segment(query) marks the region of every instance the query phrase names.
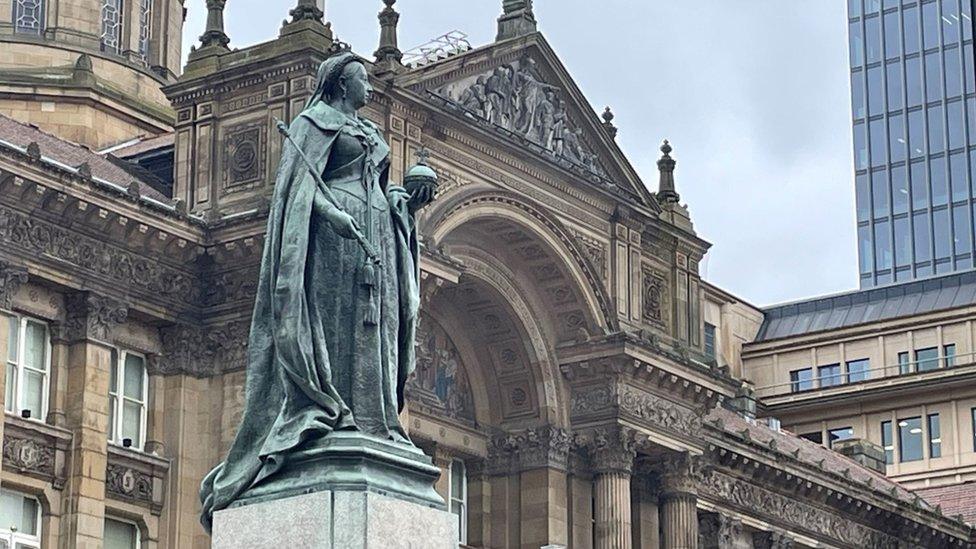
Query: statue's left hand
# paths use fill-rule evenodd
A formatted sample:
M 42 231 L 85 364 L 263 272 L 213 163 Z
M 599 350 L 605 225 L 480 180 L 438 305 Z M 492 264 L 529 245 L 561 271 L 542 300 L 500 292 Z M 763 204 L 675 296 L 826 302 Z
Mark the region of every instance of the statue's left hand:
M 411 211 L 416 212 L 433 201 L 435 197 L 435 192 L 433 187 L 426 185 L 419 185 L 410 197 L 408 203 L 408 205 Z

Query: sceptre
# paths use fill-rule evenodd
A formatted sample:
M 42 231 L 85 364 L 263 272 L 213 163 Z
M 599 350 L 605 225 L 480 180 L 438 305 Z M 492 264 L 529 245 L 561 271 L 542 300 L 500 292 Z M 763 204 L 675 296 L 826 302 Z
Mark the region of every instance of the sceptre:
M 292 138 L 289 132 L 288 126 L 278 118 L 274 118 L 278 130 L 284 137 L 296 150 L 306 167 L 306 168 L 327 200 L 337 209 L 341 212 L 345 213 L 344 209 L 340 205 L 331 190 L 314 168 L 311 162 L 305 154 Z M 376 265 L 380 265 L 381 261 L 378 253 L 372 244 L 357 227 L 353 233 L 355 239 L 359 244 L 367 256 L 367 262 Z

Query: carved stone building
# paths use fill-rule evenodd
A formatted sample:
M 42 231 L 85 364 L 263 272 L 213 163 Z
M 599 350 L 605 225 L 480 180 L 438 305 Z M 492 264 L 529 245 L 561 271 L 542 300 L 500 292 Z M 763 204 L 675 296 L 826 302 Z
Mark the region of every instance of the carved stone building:
M 427 148 L 441 182 L 438 200 L 421 214 L 423 320 L 407 418 L 411 435 L 444 471 L 438 487 L 461 524 L 462 546 L 493 548 L 740 548 L 755 547 L 960 548 L 976 546 L 973 529 L 862 464 L 756 418 L 739 356 L 765 320 L 762 312 L 700 279 L 699 264 L 710 246 L 695 234 L 687 207 L 679 203 L 670 144 L 663 145 L 657 193 L 651 192 L 616 145 L 611 112 L 599 119 L 540 32 L 529 0 L 505 0 L 495 43 L 406 67 L 396 43 L 394 0 L 380 14 L 382 42 L 369 66 L 378 94 L 365 114 L 385 130 L 392 149 L 392 179 L 399 180 L 418 149 Z M 86 137 L 46 125 L 28 109 L 0 118 L 0 352 L 5 361 L 1 520 L 0 541 L 31 547 L 208 548 L 210 539 L 199 525 L 198 484 L 226 452 L 240 419 L 244 396 L 245 347 L 272 181 L 281 148 L 273 119 L 293 119 L 307 101 L 318 64 L 334 51 L 335 39 L 314 0 L 300 0 L 276 40 L 235 51 L 227 48 L 222 0 L 209 0 L 208 29 L 180 76 L 151 69 L 150 78 L 172 112 L 172 132 L 133 124 L 128 133 Z M 16 0 L 0 5 L 1 30 L 21 41 L 5 14 L 46 3 L 49 22 L 55 1 Z M 52 31 L 27 41 L 55 49 L 69 40 Z M 0 102 L 21 76 L 0 72 Z M 134 71 L 123 52 L 103 52 L 103 60 Z M 78 52 L 77 66 L 85 71 L 87 50 Z

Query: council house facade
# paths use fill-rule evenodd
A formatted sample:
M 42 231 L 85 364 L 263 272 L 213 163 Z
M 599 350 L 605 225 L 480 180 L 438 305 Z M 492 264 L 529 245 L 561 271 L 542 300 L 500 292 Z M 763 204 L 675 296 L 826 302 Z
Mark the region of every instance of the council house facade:
M 437 488 L 458 520 L 461 546 L 487 548 L 954 548 L 976 547 L 973 528 L 878 472 L 869 442 L 829 449 L 758 418 L 743 355 L 767 323 L 767 313 L 700 279 L 699 265 L 711 245 L 696 235 L 688 207 L 680 202 L 671 145 L 663 143 L 653 192 L 617 146 L 612 112 L 596 115 L 538 28 L 531 0 L 504 0 L 495 42 L 405 64 L 397 42 L 395 0 L 385 0 L 379 15 L 380 45 L 367 65 L 378 93 L 364 114 L 384 131 L 392 150 L 391 180 L 399 182 L 422 148 L 441 181 L 437 200 L 420 215 L 422 320 L 417 339 L 418 367 L 405 413 L 410 435 L 443 471 Z M 207 548 L 211 540 L 200 525 L 199 483 L 232 442 L 244 403 L 246 343 L 271 192 L 281 147 L 274 120 L 291 120 L 303 109 L 319 65 L 340 47 L 315 0 L 299 0 L 275 40 L 232 51 L 223 28 L 224 0 L 208 0 L 207 30 L 180 68 L 181 1 L 0 0 L 0 356 L 5 357 L 3 455 L 0 471 L 0 547 Z

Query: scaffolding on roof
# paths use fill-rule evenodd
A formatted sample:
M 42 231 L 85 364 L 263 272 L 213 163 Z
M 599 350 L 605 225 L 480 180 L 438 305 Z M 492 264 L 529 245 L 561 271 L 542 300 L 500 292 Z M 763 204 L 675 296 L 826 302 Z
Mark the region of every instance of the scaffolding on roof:
M 468 40 L 468 35 L 458 30 L 454 30 L 431 40 L 426 43 L 404 52 L 403 64 L 411 68 L 420 67 L 471 50 L 472 46 Z

